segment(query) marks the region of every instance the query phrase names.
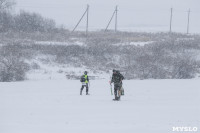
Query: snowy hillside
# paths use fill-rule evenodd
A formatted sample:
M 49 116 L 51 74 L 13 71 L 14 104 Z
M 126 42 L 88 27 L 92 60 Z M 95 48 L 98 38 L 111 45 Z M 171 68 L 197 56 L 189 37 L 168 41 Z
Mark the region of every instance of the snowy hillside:
M 80 79 L 80 76 L 83 75 L 84 71 L 88 71 L 90 75 L 90 78 L 95 79 L 105 79 L 108 75 L 103 71 L 93 71 L 90 69 L 84 66 L 80 67 L 76 67 L 71 65 L 63 64 L 62 65 L 54 63 L 46 64 L 41 62 L 37 60 L 35 60 L 28 63 L 33 64 L 34 64 L 39 67 L 36 69 L 31 69 L 31 70 L 27 72 L 26 79 L 27 80 L 40 80 L 57 79 L 55 80 L 62 79 Z
M 64 75 L 71 79 L 76 79 L 86 70 L 90 71 L 90 74 L 98 79 L 103 77 L 110 70 L 114 69 L 121 70 L 127 79 L 186 79 L 198 77 L 200 67 L 199 56 L 200 46 L 199 35 L 187 35 L 175 33 L 167 34 L 169 33 L 158 33 L 154 34 L 150 33 L 136 33 L 120 32 L 116 33 L 110 32 L 107 33 L 103 32 L 92 32 L 88 38 L 81 32 L 79 32 L 69 35 L 69 31 L 66 31 L 65 36 L 61 36 L 60 33 L 55 33 L 52 38 L 50 34 L 44 34 L 38 33 L 38 35 L 32 34 L 33 33 L 27 34 L 17 35 L 16 38 L 11 38 L 14 33 L 6 34 L 2 34 L 2 45 L 0 48 L 0 54 L 2 58 L 0 58 L 0 81 L 12 81 L 38 78 L 45 79 L 53 79 L 62 78 Z M 43 38 L 39 37 L 43 36 Z
M 121 99 L 121 101 L 112 101 L 113 97 L 110 93 L 110 87 L 108 83 L 109 79 L 101 80 L 92 80 L 90 86 L 89 93 L 92 95 L 86 96 L 85 93 L 85 89 L 82 96 L 79 95 L 81 85 L 78 80 L 69 80 L 50 80 L 28 81 L 24 82 L 2 83 L 0 85 L 0 133 L 7 133 L 77 133 L 131 133 L 135 132 L 140 133 L 172 133 L 172 127 L 181 126 L 198 127 L 200 130 L 200 91 L 199 89 L 200 83 L 199 79 L 193 80 L 132 80 L 124 81 L 125 95 Z

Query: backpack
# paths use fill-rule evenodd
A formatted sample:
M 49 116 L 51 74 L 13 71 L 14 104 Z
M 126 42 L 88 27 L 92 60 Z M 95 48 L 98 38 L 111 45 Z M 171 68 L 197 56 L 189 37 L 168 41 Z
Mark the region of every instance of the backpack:
M 86 80 L 84 75 L 82 76 L 81 77 L 80 82 L 85 82 Z

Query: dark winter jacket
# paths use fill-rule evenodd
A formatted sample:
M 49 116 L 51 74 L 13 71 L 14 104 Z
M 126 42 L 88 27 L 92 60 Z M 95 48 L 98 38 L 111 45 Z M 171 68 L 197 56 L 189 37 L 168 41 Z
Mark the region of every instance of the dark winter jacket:
M 113 83 L 115 84 L 122 84 L 122 80 L 124 79 L 124 76 L 118 72 L 117 73 L 113 73 L 111 83 L 115 82 Z
M 88 75 L 82 75 L 81 78 L 81 80 L 79 81 L 83 82 L 88 83 L 89 81 Z

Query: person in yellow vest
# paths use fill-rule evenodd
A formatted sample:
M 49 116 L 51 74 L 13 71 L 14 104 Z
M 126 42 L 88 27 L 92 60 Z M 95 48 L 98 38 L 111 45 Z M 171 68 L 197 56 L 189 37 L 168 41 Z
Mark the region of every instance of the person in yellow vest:
M 89 91 L 88 85 L 89 81 L 89 78 L 87 74 L 87 70 L 86 72 L 85 70 L 84 75 L 82 75 L 80 81 L 82 82 L 82 86 L 80 91 L 80 95 L 82 95 L 82 90 L 83 92 L 84 87 L 86 87 L 86 95 L 89 95 L 88 91 Z

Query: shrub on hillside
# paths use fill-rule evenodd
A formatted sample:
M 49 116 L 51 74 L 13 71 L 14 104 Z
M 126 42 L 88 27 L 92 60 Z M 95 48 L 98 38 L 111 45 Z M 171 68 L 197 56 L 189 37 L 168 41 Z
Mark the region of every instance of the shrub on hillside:
M 0 81 L 3 82 L 18 81 L 25 80 L 26 76 L 26 72 L 29 70 L 29 66 L 28 64 L 24 62 L 24 58 L 22 58 L 20 51 L 16 50 L 18 49 L 13 49 L 11 44 L 11 46 L 4 46 L 1 48 L 0 49 Z

